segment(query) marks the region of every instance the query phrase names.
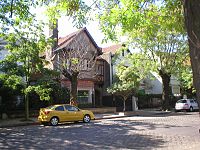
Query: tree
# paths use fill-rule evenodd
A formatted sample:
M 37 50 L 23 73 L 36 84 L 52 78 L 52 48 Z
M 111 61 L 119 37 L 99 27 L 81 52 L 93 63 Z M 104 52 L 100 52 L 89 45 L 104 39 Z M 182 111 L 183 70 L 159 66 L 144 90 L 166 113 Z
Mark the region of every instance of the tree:
M 119 79 L 118 81 L 114 83 L 111 87 L 107 89 L 108 93 L 111 93 L 117 96 L 121 96 L 123 100 L 123 110 L 125 113 L 126 109 L 126 105 L 125 104 L 127 99 L 131 96 L 136 92 L 136 89 L 135 89 L 137 86 L 133 84 L 135 82 L 120 81 Z
M 43 1 L 40 3 L 44 6 L 46 6 L 46 9 L 47 15 L 51 23 L 55 23 L 57 19 L 58 19 L 62 16 L 67 16 L 72 19 L 73 24 L 78 28 L 80 28 L 88 22 L 91 18 L 89 13 L 93 4 L 90 6 L 87 5 L 84 1 L 85 0 L 61 0 L 57 1 L 53 0 L 49 0 L 47 1 Z
M 149 73 L 150 68 L 153 69 L 152 64 L 152 63 L 144 54 L 140 53 L 134 53 L 125 57 L 125 59 L 121 60 L 121 61 L 116 67 L 116 78 L 114 81 L 113 85 L 109 88 L 107 90 L 108 92 L 122 97 L 123 98 L 124 106 L 123 110 L 125 113 L 126 109 L 125 102 L 131 96 L 136 95 L 137 91 L 138 91 L 140 86 L 140 82 L 146 78 Z M 115 58 L 116 60 L 118 59 L 116 58 Z M 140 62 L 142 61 L 143 63 Z
M 200 104 L 200 79 L 199 81 L 200 75 L 199 69 L 200 67 L 200 31 L 199 27 L 200 23 L 200 15 L 199 17 L 200 9 L 200 5 L 198 0 L 194 0 L 192 1 L 188 0 L 184 0 L 183 2 L 184 10 L 185 23 L 188 35 L 188 39 L 190 52 L 191 63 L 193 74 L 193 80 L 194 88 L 196 89 L 196 93 L 199 104 Z
M 28 103 L 28 92 L 34 91 L 41 95 L 40 99 L 46 99 L 46 100 L 50 98 L 48 93 L 51 91 L 50 88 L 45 88 L 45 86 L 38 85 L 36 86 L 30 85 L 30 81 L 31 75 L 35 74 L 39 72 L 43 69 L 43 63 L 39 55 L 43 51 L 45 50 L 49 42 L 46 39 L 43 33 L 42 28 L 44 28 L 43 23 L 38 23 L 33 13 L 31 13 L 31 8 L 35 8 L 39 6 L 47 6 L 48 10 L 48 14 L 51 21 L 54 22 L 59 17 L 61 13 L 65 12 L 65 14 L 73 18 L 77 26 L 83 24 L 81 23 L 86 23 L 86 17 L 85 13 L 87 13 L 88 9 L 83 1 L 79 0 L 74 0 L 66 1 L 62 0 L 57 2 L 53 1 L 4 1 L 0 2 L 0 16 L 1 36 L 7 43 L 6 49 L 10 51 L 10 55 L 7 58 L 10 63 L 14 61 L 22 64 L 22 68 L 24 72 L 25 77 L 26 87 L 24 90 L 26 106 L 25 105 L 26 111 L 26 119 L 28 119 L 29 110 Z
M 34 90 L 39 94 L 42 100 L 49 100 L 49 93 L 51 89 L 47 87 L 45 89 L 45 85 L 31 85 L 31 81 L 30 79 L 32 75 L 40 72 L 43 68 L 43 60 L 39 56 L 40 53 L 44 51 L 49 43 L 44 34 L 42 29 L 44 24 L 36 20 L 34 15 L 30 13 L 30 7 L 35 3 L 28 3 L 21 1 L 14 3 L 6 2 L 2 2 L 0 14 L 0 22 L 1 27 L 0 38 L 4 40 L 5 44 L 5 49 L 9 51 L 9 55 L 7 55 L 3 63 L 3 68 L 6 72 L 6 65 L 9 64 L 9 66 L 6 73 L 16 75 L 24 79 L 24 87 L 23 92 L 25 95 L 25 118 L 28 119 L 29 117 L 29 106 L 28 93 Z M 6 16 L 10 13 L 10 17 Z M 19 70 L 21 70 L 21 74 L 19 74 Z M 10 4 L 12 9 L 8 9 L 10 8 Z M 13 9 L 12 6 L 16 6 Z M 22 14 L 21 10 L 24 11 Z M 22 7 L 22 9 L 19 8 Z
M 152 61 L 157 62 L 157 70 L 162 79 L 163 83 L 163 99 L 164 103 L 163 108 L 165 109 L 169 109 L 169 102 L 170 88 L 169 84 L 171 75 L 176 74 L 178 70 L 177 67 L 181 65 L 187 53 L 188 48 L 187 47 L 186 37 L 185 35 L 183 23 L 183 15 L 178 13 L 181 9 L 176 10 L 168 7 L 169 3 L 165 2 L 157 4 L 150 1 L 132 1 L 134 0 L 126 1 L 123 0 L 119 1 L 113 1 L 113 3 L 106 3 L 103 7 L 105 8 L 103 12 L 100 12 L 100 17 L 102 29 L 109 39 L 114 40 L 120 40 L 121 35 L 124 35 L 128 37 L 129 43 L 133 44 L 137 48 L 144 52 Z M 176 6 L 179 4 L 178 2 Z
M 2 100 L 2 102 L 0 108 L 0 116 L 3 113 L 7 113 L 15 107 L 13 104 L 14 95 L 20 95 L 22 94 L 21 91 L 24 87 L 23 81 L 21 80 L 23 79 L 16 75 L 9 75 L 4 73 L 5 74 L 1 73 L 3 74 L 0 74 L 0 83 L 1 81 L 0 89 L 0 93 Z
M 59 50 L 56 54 L 57 60 L 54 61 L 56 68 L 61 71 L 62 75 L 64 75 L 69 80 L 71 84 L 70 99 L 70 103 L 74 105 L 77 105 L 77 83 L 78 85 L 77 79 L 81 79 L 81 75 L 84 65 L 89 64 L 88 68 L 93 69 L 95 64 L 96 58 L 95 60 L 96 55 L 95 53 L 91 54 L 87 54 L 90 53 L 89 50 L 91 48 L 89 43 L 86 43 L 89 45 L 84 45 L 79 41 L 74 41 L 75 44 L 69 49 L 65 49 Z M 71 18 L 73 22 L 74 25 L 78 28 L 80 28 L 87 23 L 89 19 L 91 19 L 90 15 L 89 13 L 92 7 L 95 3 L 94 3 L 89 6 L 82 0 L 68 0 L 70 1 L 63 0 L 57 1 L 51 0 L 47 2 L 42 3 L 46 6 L 47 10 L 47 14 L 49 18 L 51 23 L 56 24 L 56 20 L 60 17 L 63 16 L 67 16 Z M 77 47 L 77 45 L 79 46 L 81 47 Z
M 25 79 L 24 82 L 25 87 L 23 91 L 25 95 L 25 109 L 26 119 L 30 118 L 29 117 L 29 104 L 28 93 L 29 93 L 34 90 L 38 94 L 40 95 L 40 99 L 43 100 L 50 100 L 49 93 L 52 90 L 48 88 L 45 88 L 45 85 L 31 85 L 31 76 L 33 76 L 33 74 L 36 74 L 41 72 L 43 68 L 43 62 L 41 58 L 39 57 L 39 53 L 45 50 L 45 46 L 46 47 L 48 42 L 43 34 L 39 33 L 42 31 L 37 28 L 33 28 L 36 26 L 31 26 L 29 23 L 29 27 L 30 27 L 28 31 L 21 31 L 17 30 L 17 33 L 2 33 L 1 35 L 3 39 L 7 42 L 6 48 L 9 52 L 9 55 L 7 55 L 5 60 L 3 61 L 9 63 L 16 63 L 19 65 L 12 66 L 10 65 L 8 69 L 10 70 L 8 74 L 15 74 Z M 16 68 L 21 68 L 21 69 L 23 73 L 21 75 L 18 73 L 11 70 L 16 70 Z M 21 22 L 20 26 L 23 27 L 23 25 L 28 25 Z M 5 69 L 5 64 L 4 67 Z
M 73 105 L 77 105 L 77 89 L 78 79 L 80 79 L 87 76 L 94 77 L 95 75 L 95 67 L 96 59 L 99 54 L 98 50 L 94 49 L 92 44 L 87 37 L 80 34 L 79 33 L 80 37 L 72 39 L 71 44 L 70 44 L 65 47 L 61 49 L 56 50 L 55 52 L 54 67 L 61 72 L 63 76 L 69 80 L 71 84 L 70 93 L 70 103 Z
M 178 78 L 180 82 L 180 85 L 182 94 L 190 95 L 194 95 L 195 94 L 195 90 L 193 85 L 193 81 L 192 68 L 190 62 L 189 56 L 188 56 L 185 61 L 181 67 L 182 67 L 179 72 L 178 74 Z

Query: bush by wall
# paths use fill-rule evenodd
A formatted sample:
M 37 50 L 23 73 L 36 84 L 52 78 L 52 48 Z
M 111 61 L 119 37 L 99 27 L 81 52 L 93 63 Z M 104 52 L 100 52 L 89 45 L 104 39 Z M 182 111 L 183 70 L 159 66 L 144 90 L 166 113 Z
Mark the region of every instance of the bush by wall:
M 160 94 L 145 94 L 143 95 L 137 95 L 138 99 L 138 107 L 139 109 L 146 108 L 150 108 L 161 107 L 162 105 L 162 95 Z

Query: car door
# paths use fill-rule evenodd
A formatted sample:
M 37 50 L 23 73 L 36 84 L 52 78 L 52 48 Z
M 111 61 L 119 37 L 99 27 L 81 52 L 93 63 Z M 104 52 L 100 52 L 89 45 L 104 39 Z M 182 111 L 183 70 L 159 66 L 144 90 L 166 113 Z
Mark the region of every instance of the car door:
M 190 107 L 191 105 L 194 110 L 195 108 L 195 107 L 193 99 L 190 99 Z
M 57 116 L 58 117 L 60 122 L 63 122 L 65 119 L 65 110 L 63 106 L 57 106 L 56 108 L 55 106 L 54 112 L 54 116 Z
M 75 113 L 74 118 L 74 119 L 78 121 L 78 120 L 81 121 L 83 120 L 83 114 L 81 110 L 74 106 L 71 107 L 72 111 L 74 111 L 74 115 Z
M 68 116 L 66 116 L 68 121 L 75 121 L 82 120 L 83 117 L 81 116 L 83 116 L 81 111 L 78 111 L 80 110 L 76 107 L 69 105 L 65 105 L 65 109 L 67 110 L 68 114 Z

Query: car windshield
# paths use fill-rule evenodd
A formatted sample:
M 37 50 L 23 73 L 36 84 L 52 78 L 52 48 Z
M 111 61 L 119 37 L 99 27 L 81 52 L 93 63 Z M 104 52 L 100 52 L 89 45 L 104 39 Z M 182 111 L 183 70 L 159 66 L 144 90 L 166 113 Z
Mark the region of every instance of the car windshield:
M 178 103 L 187 103 L 187 100 L 180 100 L 178 101 L 176 102 Z

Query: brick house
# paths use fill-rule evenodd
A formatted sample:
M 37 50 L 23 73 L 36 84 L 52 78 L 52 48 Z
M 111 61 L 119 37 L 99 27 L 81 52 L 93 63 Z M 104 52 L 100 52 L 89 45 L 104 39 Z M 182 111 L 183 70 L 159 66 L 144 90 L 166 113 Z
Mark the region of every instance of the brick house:
M 105 60 L 100 57 L 102 53 L 102 49 L 98 46 L 86 28 L 83 28 L 79 30 L 70 34 L 65 37 L 61 38 L 58 38 L 57 41 L 56 45 L 52 50 L 51 52 L 46 52 L 46 57 L 52 57 L 56 56 L 55 60 L 58 62 L 62 59 L 63 61 L 63 55 L 67 55 L 65 58 L 67 66 L 69 62 L 69 60 L 68 62 L 69 57 L 77 58 L 78 60 L 79 71 L 77 88 L 78 92 L 78 103 L 81 104 L 91 104 L 94 106 L 99 106 L 103 104 L 101 104 L 102 98 L 102 89 L 104 82 L 104 71 L 105 73 L 104 66 Z M 61 82 L 62 86 L 67 86 L 70 90 L 70 81 L 62 75 L 61 76 Z M 53 38 L 57 38 L 58 36 L 57 30 L 54 29 L 52 33 Z M 51 68 L 56 70 L 56 64 L 52 64 Z M 74 51 L 73 54 L 69 54 L 70 51 Z M 95 61 L 90 61 L 92 57 Z M 65 54 L 62 52 L 66 52 Z
M 122 44 L 114 44 L 116 45 L 112 45 L 104 48 L 102 48 L 103 55 L 102 53 L 101 58 L 105 60 L 104 66 L 107 73 L 105 75 L 104 79 L 103 94 L 103 105 L 108 106 L 115 106 L 117 107 L 124 104 L 120 102 L 123 102 L 120 100 L 116 100 L 120 97 L 118 97 L 117 98 L 111 94 L 108 93 L 106 89 L 113 84 L 114 76 L 116 72 L 115 67 L 116 63 L 117 65 L 122 58 L 130 52 L 128 49 L 126 51 L 122 50 L 122 51 L 119 50 L 125 46 Z M 116 62 L 113 61 L 115 56 L 118 51 L 120 51 L 117 59 Z M 132 105 L 131 103 L 128 105 Z
M 106 79 L 110 81 L 108 86 L 112 84 L 113 82 L 113 77 L 115 74 L 116 73 L 115 66 L 122 59 L 130 52 L 129 50 L 125 51 L 120 51 L 118 55 L 117 54 L 118 58 L 114 60 L 116 61 L 114 62 L 113 63 L 113 59 L 116 54 L 123 46 L 124 45 L 118 44 L 107 47 L 101 49 L 103 53 L 101 57 L 108 63 L 107 67 L 105 66 L 106 67 L 105 70 L 109 70 L 111 71 L 107 74 L 106 75 L 104 80 L 106 80 Z M 145 94 L 157 95 L 161 95 L 163 91 L 163 86 L 161 77 L 155 72 L 149 72 L 149 77 L 148 77 L 143 81 L 141 81 L 140 85 L 140 89 L 142 92 L 143 90 Z M 174 96 L 180 96 L 180 83 L 175 76 L 172 76 L 170 80 L 170 86 L 172 91 L 171 91 Z M 112 101 L 112 99 L 114 100 L 110 94 L 110 98 L 108 93 L 104 92 L 104 96 L 106 96 L 108 100 L 106 101 Z M 155 100 L 157 104 L 158 99 L 156 97 Z M 117 106 L 117 104 L 115 101 L 115 106 Z M 154 101 L 154 99 L 151 100 Z
M 104 48 L 102 48 L 103 55 L 102 56 L 110 65 L 111 70 L 110 72 L 110 76 L 112 77 L 115 73 L 115 64 L 119 64 L 118 63 L 122 58 L 128 54 L 130 54 L 130 52 L 129 50 L 120 52 L 120 55 L 117 56 L 119 57 L 114 64 L 112 61 L 113 56 L 114 58 L 115 53 L 123 47 L 123 45 L 119 44 L 116 45 L 114 45 Z M 149 80 L 151 79 L 146 79 L 144 84 L 142 80 L 140 88 L 145 90 L 145 93 L 148 94 L 162 94 L 162 80 L 160 76 L 155 72 L 150 72 L 151 76 L 152 79 L 153 76 L 153 79 Z M 178 81 L 175 76 L 172 76 L 170 81 L 170 85 L 172 89 L 172 93 L 175 94 L 180 94 L 180 83 Z M 112 78 L 110 78 L 110 83 L 114 82 L 113 81 Z

